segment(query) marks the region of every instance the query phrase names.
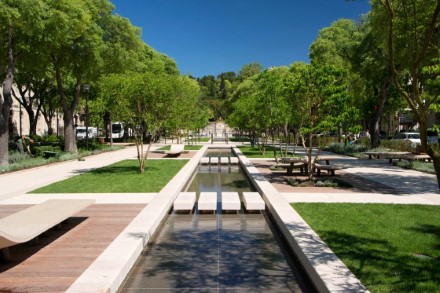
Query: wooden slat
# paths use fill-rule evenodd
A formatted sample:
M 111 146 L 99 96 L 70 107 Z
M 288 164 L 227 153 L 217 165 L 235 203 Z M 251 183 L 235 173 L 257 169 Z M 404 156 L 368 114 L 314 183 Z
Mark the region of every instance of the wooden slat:
M 146 205 L 118 205 L 114 204 L 102 205 L 95 204 L 83 210 L 70 219 L 67 224 L 63 224 L 61 230 L 50 230 L 45 237 L 40 237 L 39 245 L 31 246 L 27 243 L 14 246 L 10 248 L 12 261 L 8 263 L 0 262 L 0 292 L 8 291 L 15 292 L 65 292 L 71 285 L 110 244 Z M 0 206 L 0 218 L 16 212 L 30 206 L 22 205 Z

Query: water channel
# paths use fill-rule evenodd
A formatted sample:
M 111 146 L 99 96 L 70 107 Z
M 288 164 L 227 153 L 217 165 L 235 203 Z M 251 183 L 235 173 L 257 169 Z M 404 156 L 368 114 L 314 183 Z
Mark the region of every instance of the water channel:
M 293 257 L 282 240 L 279 233 L 265 212 L 246 213 L 243 209 L 239 212 L 222 213 L 220 203 L 220 191 L 236 191 L 242 196 L 242 191 L 255 191 L 238 165 L 200 165 L 194 176 L 187 186 L 186 191 L 194 191 L 198 193 L 205 191 L 218 191 L 218 205 L 216 213 L 201 213 L 195 208 L 191 214 L 171 212 L 157 234 L 147 246 L 121 288 L 120 292 L 172 291 L 177 292 L 218 292 L 229 291 L 252 292 L 314 292 L 307 279 L 296 265 Z M 232 151 L 228 153 L 207 153 L 206 156 L 228 156 Z

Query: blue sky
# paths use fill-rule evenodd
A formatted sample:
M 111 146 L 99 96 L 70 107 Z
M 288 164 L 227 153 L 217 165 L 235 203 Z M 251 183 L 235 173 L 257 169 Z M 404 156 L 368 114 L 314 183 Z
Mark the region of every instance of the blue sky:
M 129 18 L 132 24 L 142 28 L 142 38 L 146 43 L 175 60 L 182 74 L 190 74 L 197 77 L 211 74 L 216 76 L 223 72 L 231 71 L 238 72 L 243 65 L 253 62 L 258 62 L 264 67 L 288 65 L 296 61 L 308 61 L 309 48 L 321 28 L 329 26 L 337 19 L 346 18 L 356 20 L 370 8 L 367 0 L 348 1 L 344 0 L 110 0 L 115 6 L 115 12 L 121 16 Z

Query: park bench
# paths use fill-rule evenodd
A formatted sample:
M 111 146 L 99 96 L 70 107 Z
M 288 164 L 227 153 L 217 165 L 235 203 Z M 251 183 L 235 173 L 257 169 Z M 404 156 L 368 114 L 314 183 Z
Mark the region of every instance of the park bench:
M 361 154 L 368 155 L 368 157 L 371 161 L 372 157 L 374 157 L 377 159 L 380 159 L 380 156 L 384 154 L 381 152 L 364 152 Z
M 59 154 L 58 152 L 52 151 L 43 151 L 43 157 L 46 159 L 53 157 L 58 158 Z
M 58 199 L 56 200 L 48 200 L 42 203 L 30 207 L 0 219 L 0 250 L 1 248 L 4 260 L 10 260 L 9 247 L 18 244 L 27 242 L 34 239 L 38 240 L 38 236 L 61 223 L 82 210 L 91 205 L 96 201 L 94 200 L 90 199 Z
M 343 168 L 338 166 L 332 165 L 327 165 L 315 164 L 314 170 L 315 169 L 318 177 L 321 173 L 321 170 L 325 170 L 326 171 L 333 176 L 335 175 L 335 171 L 338 170 L 342 170 Z
M 182 154 L 184 150 L 184 145 L 182 144 L 173 144 L 175 145 L 171 145 L 170 150 L 163 152 L 169 157 L 175 157 L 180 156 L 181 152 Z
M 390 164 L 392 164 L 393 160 L 394 160 L 403 161 L 401 160 L 413 161 L 417 160 L 418 161 L 426 161 L 431 162 L 431 159 L 429 155 L 425 154 L 419 154 L 407 153 L 403 153 L 405 154 L 397 155 L 398 154 L 393 155 L 389 155 L 385 158 L 388 159 Z
M 276 166 L 280 168 L 287 169 L 287 175 L 292 175 L 293 171 L 293 169 L 300 169 L 300 172 L 301 174 L 306 173 L 307 175 L 307 164 L 302 162 L 292 162 L 290 163 L 281 163 L 277 165 Z

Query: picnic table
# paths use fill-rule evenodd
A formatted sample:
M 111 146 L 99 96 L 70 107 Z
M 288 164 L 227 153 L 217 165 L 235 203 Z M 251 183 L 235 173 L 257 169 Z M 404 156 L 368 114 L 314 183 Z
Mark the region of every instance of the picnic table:
M 364 152 L 361 154 L 368 155 L 369 160 L 370 158 L 371 160 L 373 156 L 374 157 L 377 159 L 383 158 L 384 156 L 387 160 L 388 159 L 391 157 L 400 157 L 411 154 L 410 152 L 402 152 L 392 151 L 388 151 L 378 152 L 370 151 L 368 152 Z
M 426 161 L 431 162 L 431 158 L 429 155 L 425 154 L 406 153 L 401 155 L 391 154 L 386 156 L 386 159 L 388 159 L 390 164 L 391 164 L 394 159 L 397 159 L 399 161 L 405 160 L 410 161 Z
M 279 166 L 287 168 L 287 175 L 292 175 L 294 169 L 300 169 L 300 174 L 308 175 L 308 162 L 307 158 L 303 157 L 293 157 L 289 158 L 283 158 L 280 160 L 284 163 Z M 318 176 L 321 174 L 321 170 L 326 170 L 330 174 L 334 176 L 336 170 L 340 170 L 344 168 L 338 166 L 330 165 L 331 160 L 335 159 L 335 157 L 329 156 L 318 156 L 315 162 L 325 162 L 325 165 L 317 163 L 315 164 L 313 172 L 317 171 L 316 172 Z

